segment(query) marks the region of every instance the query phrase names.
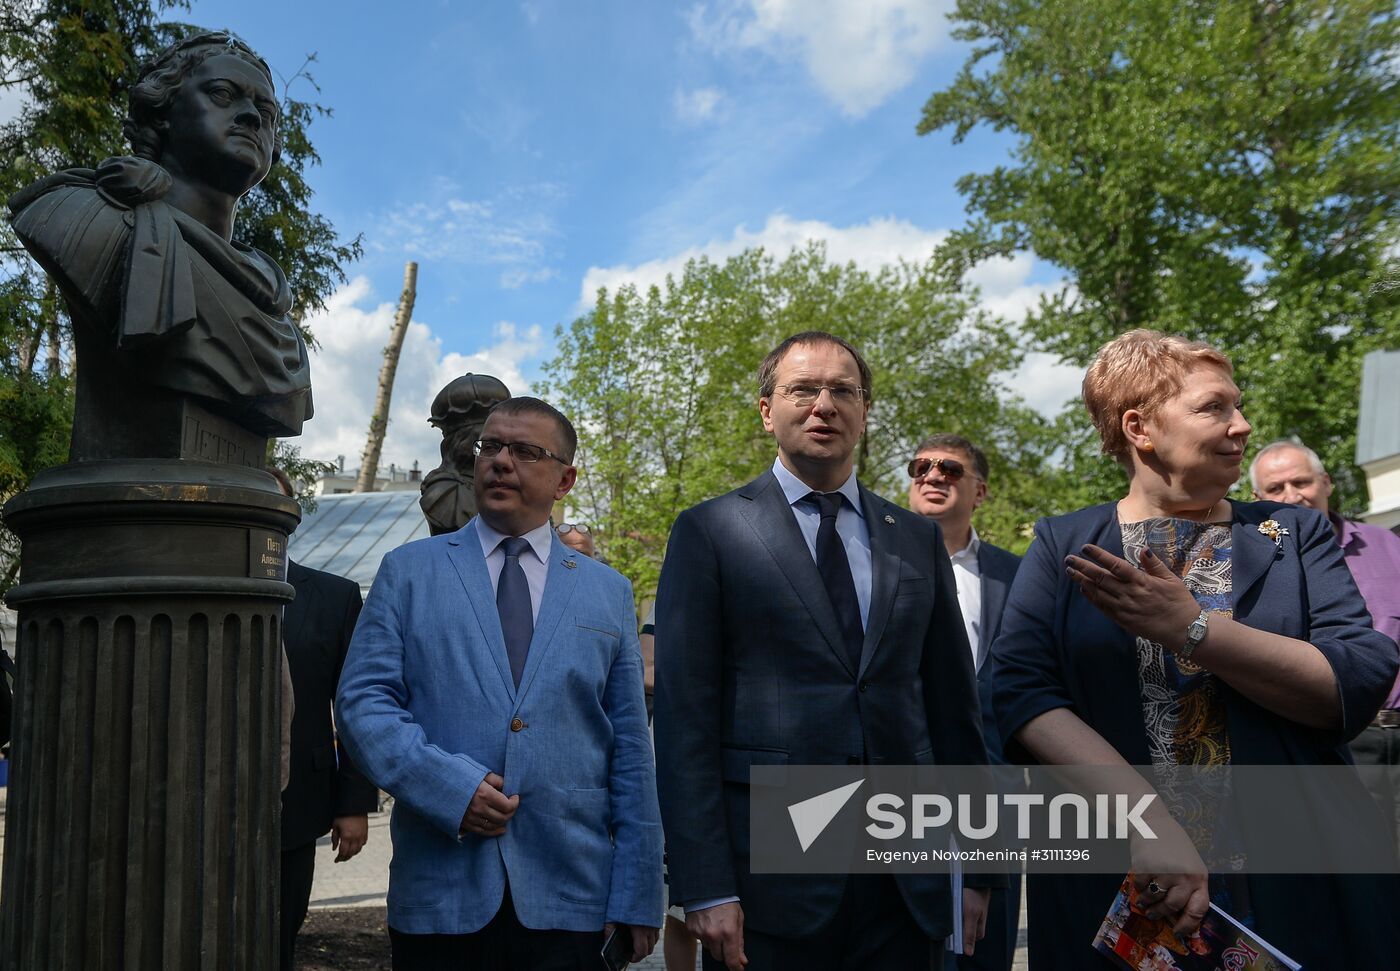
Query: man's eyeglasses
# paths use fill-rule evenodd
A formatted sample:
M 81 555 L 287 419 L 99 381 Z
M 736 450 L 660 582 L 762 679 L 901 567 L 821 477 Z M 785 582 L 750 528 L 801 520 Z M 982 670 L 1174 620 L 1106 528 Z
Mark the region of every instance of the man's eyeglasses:
M 849 384 L 827 385 L 796 383 L 776 386 L 775 390 L 785 398 L 801 408 L 814 404 L 824 390 L 829 392 L 833 401 L 839 406 L 851 406 L 865 399 L 869 393 L 864 388 Z
M 508 449 L 512 458 L 522 463 L 536 463 L 547 457 L 566 465 L 570 464 L 548 449 L 533 444 L 520 442 L 505 442 L 482 439 L 475 442 L 474 449 L 477 456 L 488 458 L 495 456 L 503 449 Z
M 582 535 L 588 535 L 592 532 L 587 524 L 562 522 L 555 527 L 556 532 L 562 536 L 566 535 L 571 532 L 575 531 Z
M 914 480 L 926 477 L 935 468 L 947 480 L 951 482 L 957 482 L 966 474 L 967 470 L 963 463 L 955 459 L 943 458 L 934 459 L 924 458 L 917 458 L 909 462 L 907 469 L 910 478 Z

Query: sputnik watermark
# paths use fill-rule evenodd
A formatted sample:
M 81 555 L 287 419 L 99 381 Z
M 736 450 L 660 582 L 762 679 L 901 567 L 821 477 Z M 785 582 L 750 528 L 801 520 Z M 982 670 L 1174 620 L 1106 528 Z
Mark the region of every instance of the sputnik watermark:
M 942 833 L 951 825 L 966 839 L 978 841 L 997 837 L 1002 819 L 1001 806 L 1015 811 L 1015 838 L 1023 842 L 1032 838 L 1032 810 L 1046 806 L 1047 838 L 1055 840 L 1066 838 L 1065 817 L 1071 815 L 1074 839 L 1095 839 L 1127 839 L 1132 831 L 1146 840 L 1159 838 L 1142 816 L 1157 798 L 1156 794 L 1142 794 L 1130 808 L 1128 794 L 1095 793 L 1093 806 L 1087 798 L 1075 793 L 1062 793 L 1047 799 L 1043 793 L 1010 793 L 982 795 L 981 825 L 975 824 L 974 796 L 963 793 L 953 799 L 941 794 L 915 794 L 909 802 L 911 815 L 907 823 L 902 811 L 907 801 L 894 793 L 879 793 L 866 801 L 866 811 L 872 822 L 864 828 L 871 837 L 884 840 L 900 839 L 908 832 L 916 839 L 925 839 L 931 832 Z
M 910 835 L 917 841 L 952 831 L 973 842 L 995 838 L 1001 825 L 1003 806 L 1015 812 L 1014 837 L 1023 842 L 1032 838 L 1033 810 L 1045 806 L 1046 835 L 1053 841 L 1069 836 L 1065 823 L 1069 815 L 1074 839 L 1100 839 L 1126 839 L 1132 832 L 1147 840 L 1159 838 L 1143 816 L 1157 798 L 1156 794 L 1143 794 L 1130 807 L 1128 794 L 1095 793 L 1094 803 L 1077 793 L 1061 793 L 1048 799 L 1042 793 L 1007 793 L 982 795 L 981 825 L 976 822 L 972 795 L 914 794 L 910 800 L 888 792 L 871 795 L 864 804 L 870 823 L 863 828 L 872 838 L 891 841 Z M 805 853 L 866 781 L 862 779 L 789 805 L 788 812 L 801 849 Z M 908 820 L 902 811 L 909 806 Z
M 746 798 L 748 827 L 730 829 L 736 846 L 745 847 L 753 873 L 926 872 L 964 862 L 986 872 L 1124 873 L 1149 845 L 1162 858 L 1233 873 L 1400 873 L 1386 821 L 1367 790 L 1377 779 L 1365 777 L 1353 766 L 1262 766 L 1194 767 L 1112 766 L 1012 767 L 868 764 L 826 765 L 785 764 L 774 750 L 743 751 L 750 784 L 726 775 L 726 798 Z
M 788 811 L 802 850 L 805 853 L 831 822 L 863 783 L 862 779 L 788 806 Z

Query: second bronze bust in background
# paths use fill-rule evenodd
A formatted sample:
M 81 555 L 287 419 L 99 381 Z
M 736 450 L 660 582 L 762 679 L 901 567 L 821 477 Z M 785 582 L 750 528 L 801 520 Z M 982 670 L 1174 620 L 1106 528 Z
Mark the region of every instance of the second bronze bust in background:
M 492 406 L 512 396 L 505 385 L 493 376 L 468 373 L 455 379 L 443 388 L 434 399 L 428 421 L 442 432 L 441 464 L 425 476 L 421 486 L 420 506 L 428 523 L 432 535 L 454 532 L 467 523 L 477 512 L 473 489 L 474 446 Z

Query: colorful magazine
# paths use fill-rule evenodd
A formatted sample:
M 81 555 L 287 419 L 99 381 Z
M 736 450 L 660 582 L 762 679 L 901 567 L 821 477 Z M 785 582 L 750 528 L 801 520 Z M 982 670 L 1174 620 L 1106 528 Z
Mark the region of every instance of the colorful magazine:
M 1117 965 L 1130 971 L 1298 971 L 1301 965 L 1287 957 L 1213 904 L 1197 932 L 1187 939 L 1172 932 L 1173 922 L 1148 918 L 1138 906 L 1138 893 L 1130 875 L 1125 879 L 1092 945 Z

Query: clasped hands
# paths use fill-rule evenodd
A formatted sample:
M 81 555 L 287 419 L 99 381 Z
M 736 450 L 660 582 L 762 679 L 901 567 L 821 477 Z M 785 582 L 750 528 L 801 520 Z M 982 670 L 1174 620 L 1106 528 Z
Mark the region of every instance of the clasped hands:
M 496 837 L 504 834 L 507 822 L 512 818 L 520 803 L 519 793 L 508 797 L 504 793 L 504 778 L 495 772 L 489 772 L 476 790 L 462 818 L 460 832 L 486 837 Z
M 508 823 L 520 805 L 520 794 L 508 796 L 504 793 L 504 778 L 497 773 L 489 772 L 476 790 L 461 821 L 460 832 L 486 837 L 497 837 L 504 834 Z M 632 962 L 639 962 L 651 953 L 659 939 L 659 928 L 631 925 L 626 925 L 630 931 L 633 949 Z M 605 937 L 612 932 L 615 925 L 608 922 L 603 929 Z
M 1069 554 L 1064 561 L 1067 574 L 1079 587 L 1085 598 L 1109 618 L 1131 634 L 1149 639 L 1174 653 L 1184 647 L 1189 627 L 1199 614 L 1201 608 L 1183 581 L 1146 547 L 1140 555 L 1141 568 L 1135 568 L 1129 561 L 1092 544 L 1086 544 L 1079 555 Z

